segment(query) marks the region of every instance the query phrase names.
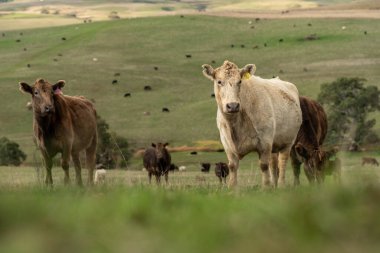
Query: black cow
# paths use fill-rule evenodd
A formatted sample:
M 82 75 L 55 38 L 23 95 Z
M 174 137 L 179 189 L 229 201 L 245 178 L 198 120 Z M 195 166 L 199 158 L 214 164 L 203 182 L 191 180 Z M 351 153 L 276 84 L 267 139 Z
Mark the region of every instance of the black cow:
M 227 164 L 222 162 L 220 162 L 215 164 L 215 175 L 219 178 L 220 182 L 221 184 L 222 182 L 222 178 L 224 181 L 225 184 L 226 182 L 226 177 L 227 177 L 229 173 L 229 169 Z
M 171 157 L 166 147 L 168 143 L 163 144 L 161 143 L 152 143 L 152 147 L 146 148 L 143 158 L 143 162 L 144 166 L 148 172 L 149 182 L 150 184 L 152 175 L 155 175 L 157 184 L 159 184 L 161 179 L 161 175 L 165 175 L 165 180 L 168 184 L 168 174 L 170 169 L 171 163 Z
M 201 171 L 202 172 L 209 173 L 211 165 L 210 163 L 201 163 L 201 168 L 202 166 Z

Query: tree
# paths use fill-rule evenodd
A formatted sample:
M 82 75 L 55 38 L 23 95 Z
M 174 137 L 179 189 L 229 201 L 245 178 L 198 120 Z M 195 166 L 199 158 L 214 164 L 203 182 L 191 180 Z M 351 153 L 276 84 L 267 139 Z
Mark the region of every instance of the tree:
M 118 166 L 123 168 L 127 166 L 127 162 L 130 157 L 129 145 L 127 139 L 118 135 L 115 133 L 109 133 L 109 127 L 108 123 L 99 116 L 97 116 L 98 139 L 97 158 L 97 163 L 101 163 L 107 168 L 112 169 Z
M 370 142 L 374 142 L 379 140 L 377 136 L 372 130 L 373 126 L 377 123 L 375 119 L 368 119 L 369 113 L 380 110 L 380 92 L 376 86 L 364 86 L 365 79 L 354 77 L 356 78 L 340 78 L 333 82 L 324 84 L 321 87 L 321 91 L 318 97 L 318 100 L 321 104 L 326 106 L 328 117 L 329 131 L 327 137 L 327 142 L 332 143 L 340 143 L 345 144 L 354 143 L 361 144 Z
M 19 146 L 20 145 L 15 142 L 11 141 L 5 137 L 1 137 L 3 138 L 0 138 L 0 165 L 6 165 L 4 166 L 12 165 L 19 166 L 26 158 L 26 154 L 21 150 L 20 150 Z

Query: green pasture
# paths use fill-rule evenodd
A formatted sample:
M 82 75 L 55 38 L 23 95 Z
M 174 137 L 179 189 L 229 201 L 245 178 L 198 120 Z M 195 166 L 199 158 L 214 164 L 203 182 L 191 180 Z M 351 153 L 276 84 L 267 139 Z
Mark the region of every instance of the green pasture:
M 277 75 L 296 84 L 301 94 L 316 98 L 321 83 L 330 82 L 339 77 L 362 77 L 367 79 L 369 84 L 379 86 L 380 36 L 376 20 L 340 19 L 259 20 L 198 16 L 145 18 L 74 25 L 55 28 L 9 31 L 0 38 L 0 86 L 2 93 L 0 112 L 0 134 L 18 142 L 27 153 L 30 164 L 35 149 L 32 139 L 32 114 L 24 107 L 31 97 L 18 91 L 18 81 L 32 82 L 41 76 L 53 83 L 61 78 L 67 81 L 63 92 L 68 95 L 83 95 L 95 101 L 98 114 L 110 124 L 111 130 L 128 138 L 134 148 L 144 147 L 153 141 L 168 141 L 172 146 L 193 145 L 198 141 L 219 139 L 215 118 L 216 114 L 216 103 L 210 96 L 213 91 L 212 83 L 203 77 L 200 66 L 205 63 L 217 62 L 212 66 L 220 66 L 226 58 L 235 62 L 241 67 L 248 63 L 256 63 L 258 76 L 269 78 Z M 320 40 L 305 41 L 304 36 L 316 33 Z M 142 88 L 148 84 L 154 90 L 147 92 Z M 162 107 L 168 107 L 171 113 L 161 113 Z M 119 80 L 117 85 L 111 85 L 113 79 Z M 376 124 L 376 131 L 380 134 L 380 127 Z M 132 97 L 123 97 L 128 91 Z M 185 54 L 191 54 L 192 58 L 186 58 Z M 143 114 L 150 111 L 149 117 Z M 120 72 L 118 78 L 113 75 Z

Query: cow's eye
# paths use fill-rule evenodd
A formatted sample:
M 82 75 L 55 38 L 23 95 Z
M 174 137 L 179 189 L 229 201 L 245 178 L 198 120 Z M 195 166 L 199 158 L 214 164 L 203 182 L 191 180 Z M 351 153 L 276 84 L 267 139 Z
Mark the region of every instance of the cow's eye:
M 38 95 L 38 91 L 34 91 L 34 94 L 37 95 Z
M 222 81 L 219 80 L 218 83 L 220 86 L 222 83 Z

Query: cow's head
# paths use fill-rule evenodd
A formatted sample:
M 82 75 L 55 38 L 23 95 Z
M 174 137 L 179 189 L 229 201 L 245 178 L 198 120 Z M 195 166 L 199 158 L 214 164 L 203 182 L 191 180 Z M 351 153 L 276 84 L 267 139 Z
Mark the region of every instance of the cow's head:
M 24 82 L 19 83 L 21 91 L 25 93 L 30 93 L 32 96 L 32 103 L 34 112 L 38 114 L 43 117 L 55 111 L 54 104 L 54 93 L 59 94 L 58 93 L 65 84 L 65 81 L 61 80 L 56 83 L 57 84 L 52 85 L 44 79 L 37 79 L 33 86 L 31 86 Z
M 166 144 L 160 143 L 156 143 L 158 144 L 152 143 L 152 147 L 156 148 L 155 149 L 157 159 L 159 160 L 164 158 L 166 146 L 170 144 L 168 143 L 164 143 Z
M 240 70 L 237 65 L 233 63 L 226 60 L 223 65 L 215 69 L 213 69 L 210 65 L 206 64 L 202 65 L 203 71 L 203 75 L 214 82 L 214 87 L 215 97 L 217 101 L 219 107 L 223 113 L 227 114 L 231 114 L 239 112 L 240 108 L 240 89 L 242 80 L 247 79 L 255 72 L 256 68 L 254 64 L 249 64 Z

